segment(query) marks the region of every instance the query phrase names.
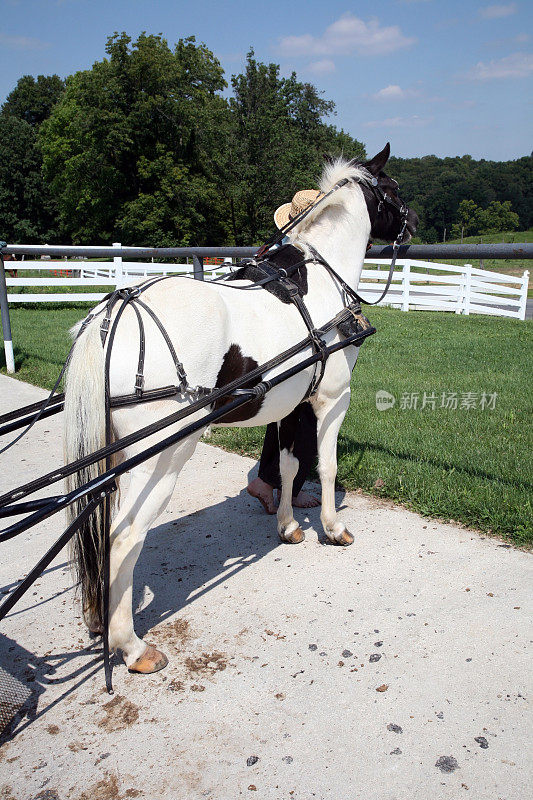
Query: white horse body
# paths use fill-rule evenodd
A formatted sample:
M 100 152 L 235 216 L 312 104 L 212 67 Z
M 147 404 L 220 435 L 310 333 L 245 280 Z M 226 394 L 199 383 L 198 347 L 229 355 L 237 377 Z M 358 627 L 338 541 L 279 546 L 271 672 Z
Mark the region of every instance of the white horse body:
M 220 284 L 174 278 L 155 285 L 142 295 L 163 323 L 185 368 L 190 385 L 213 387 L 224 356 L 232 343 L 238 344 L 244 354 L 261 364 L 308 336 L 308 331 L 296 306 L 283 304 L 271 294 L 259 288 L 243 292 Z M 322 210 L 319 217 L 305 232 L 302 243 L 309 242 L 339 273 L 352 286 L 357 286 L 370 231 L 370 223 L 363 198 L 352 188 L 345 187 L 334 199 L 337 203 Z M 121 321 L 113 348 L 110 371 L 112 396 L 131 393 L 137 367 L 139 333 L 137 320 L 133 310 L 127 310 Z M 311 265 L 308 270 L 308 291 L 304 301 L 314 323 L 318 328 L 332 318 L 344 306 L 341 294 L 324 267 Z M 295 396 L 303 398 L 315 368 L 311 368 L 271 391 L 266 397 L 258 416 L 238 424 L 245 426 L 256 426 L 279 420 L 295 407 Z M 170 356 L 155 325 L 146 314 L 142 314 L 146 330 L 145 389 L 155 388 L 176 382 L 176 372 Z M 303 359 L 302 353 L 262 377 L 267 379 Z M 138 421 L 139 409 L 130 409 L 130 415 Z M 231 286 L 246 286 L 249 282 L 232 282 Z M 334 340 L 335 331 L 327 336 L 328 343 Z M 334 362 L 330 361 L 329 372 L 334 372 Z M 298 245 L 300 238 L 296 235 L 291 238 Z
M 229 349 L 236 344 L 242 356 L 261 364 L 305 338 L 309 333 L 296 307 L 283 303 L 262 288 L 242 291 L 220 285 L 171 277 L 150 287 L 141 297 L 161 320 L 184 366 L 190 386 L 214 387 Z M 122 650 L 127 665 L 135 671 L 150 672 L 165 666 L 166 658 L 135 635 L 132 616 L 132 572 L 147 532 L 168 503 L 181 468 L 195 450 L 201 430 L 131 471 L 128 490 L 120 497 L 111 525 L 109 647 Z M 334 193 L 293 232 L 290 240 L 304 250 L 308 241 L 352 288 L 357 286 L 372 225 L 360 183 L 369 180 L 370 174 L 360 166 L 341 160 L 326 168 L 320 187 L 326 192 L 345 176 L 353 181 Z M 317 392 L 311 399 L 318 423 L 319 472 L 322 486 L 322 524 L 330 541 L 349 545 L 353 538 L 337 518 L 334 501 L 337 435 L 350 401 L 350 377 L 359 351 L 353 345 L 330 356 Z M 103 378 L 105 350 L 101 347 L 98 318 L 78 339 L 70 365 L 66 390 L 66 453 L 69 461 L 103 443 Z M 135 312 L 127 307 L 118 325 L 110 362 L 110 396 L 132 394 L 139 350 L 139 328 Z M 256 416 L 224 424 L 242 426 L 261 425 L 283 419 L 303 400 L 316 370 L 312 366 L 267 393 Z M 344 307 L 341 292 L 322 265 L 308 264 L 305 303 L 316 328 L 333 318 Z M 170 353 L 152 319 L 140 308 L 146 335 L 145 390 L 176 383 L 176 372 Z M 114 437 L 121 438 L 189 404 L 184 396 L 113 410 L 112 425 Z M 292 483 L 299 464 L 287 448 L 280 452 L 282 491 L 278 514 L 278 532 L 284 541 L 297 542 L 304 538 L 291 510 Z M 206 414 L 203 410 L 123 451 L 126 459 Z M 101 610 L 85 599 L 85 615 L 90 628 L 101 628 Z M 295 364 L 313 351 L 311 347 L 263 376 L 264 380 Z M 328 345 L 339 337 L 335 329 L 325 336 Z M 82 419 L 84 430 L 73 432 L 76 419 Z

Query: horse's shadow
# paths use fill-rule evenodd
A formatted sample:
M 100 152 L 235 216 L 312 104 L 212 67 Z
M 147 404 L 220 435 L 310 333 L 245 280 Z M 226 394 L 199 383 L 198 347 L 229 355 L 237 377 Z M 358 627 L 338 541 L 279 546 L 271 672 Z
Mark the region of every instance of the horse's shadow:
M 154 627 L 168 620 L 217 586 L 258 561 L 275 549 L 296 546 L 282 543 L 277 536 L 276 516 L 268 516 L 257 500 L 249 496 L 244 488 L 238 495 L 226 497 L 223 501 L 200 508 L 185 516 L 179 516 L 179 495 L 175 496 L 172 511 L 149 532 L 135 568 L 133 592 L 133 604 L 136 632 L 143 637 Z M 13 720 L 0 719 L 0 744 L 11 739 L 61 703 L 89 679 L 100 673 L 103 686 L 102 644 L 100 639 L 94 640 L 81 650 L 49 654 L 43 657 L 36 656 L 8 637 L 0 634 L 0 689 L 4 678 L 16 684 L 18 709 L 13 709 Z M 330 545 L 321 533 L 320 508 L 294 510 L 303 530 L 313 529 L 323 544 Z M 47 705 L 45 688 L 52 683 L 64 687 L 64 691 Z M 253 469 L 249 477 L 256 476 Z M 120 662 L 114 658 L 115 667 Z
M 256 563 L 269 553 L 279 547 L 292 547 L 279 540 L 276 527 L 276 517 L 267 515 L 257 500 L 249 496 L 244 488 L 238 495 L 226 497 L 223 501 L 199 509 L 178 519 L 172 518 L 157 525 L 149 532 L 135 569 L 133 591 L 133 604 L 136 632 L 143 637 L 154 626 L 163 622 L 239 572 Z M 295 509 L 295 515 L 304 530 L 312 528 L 323 544 L 330 544 L 321 534 L 320 507 L 309 509 Z M 255 475 L 255 469 L 250 472 L 249 479 Z

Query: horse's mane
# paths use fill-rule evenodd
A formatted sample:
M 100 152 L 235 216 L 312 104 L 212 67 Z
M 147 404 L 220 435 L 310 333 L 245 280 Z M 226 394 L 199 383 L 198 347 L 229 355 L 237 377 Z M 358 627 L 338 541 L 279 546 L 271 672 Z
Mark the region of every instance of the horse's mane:
M 348 179 L 357 183 L 368 183 L 372 176 L 360 161 L 349 160 L 341 156 L 330 160 L 325 165 L 319 181 L 320 191 L 326 194 L 341 180 Z M 346 194 L 350 189 L 350 183 L 334 192 L 319 203 L 305 218 L 299 226 L 294 231 L 300 233 L 321 215 L 326 208 L 336 205 L 344 205 L 346 198 Z
M 322 192 L 326 193 L 332 189 L 340 180 L 347 179 L 361 183 L 366 183 L 370 180 L 371 176 L 368 170 L 364 167 L 362 163 L 354 160 L 349 160 L 343 157 L 338 157 L 325 164 L 319 183 L 319 187 Z M 334 197 L 341 192 L 336 192 L 332 197 L 332 201 L 335 202 Z M 325 206 L 329 202 L 325 200 Z

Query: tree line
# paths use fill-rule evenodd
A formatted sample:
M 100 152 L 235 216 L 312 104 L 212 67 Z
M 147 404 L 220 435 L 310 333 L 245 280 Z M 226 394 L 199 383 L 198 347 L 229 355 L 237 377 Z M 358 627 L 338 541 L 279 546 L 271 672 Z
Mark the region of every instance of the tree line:
M 462 235 L 472 235 L 516 229 L 527 230 L 533 225 L 533 159 L 531 155 L 513 161 L 499 162 L 473 159 L 469 154 L 459 157 L 438 158 L 432 154 L 419 158 L 404 159 L 390 158 L 387 169 L 400 184 L 401 195 L 418 213 L 421 223 L 418 233 L 422 241 L 431 243 Z
M 106 58 L 62 81 L 58 76 L 22 76 L 0 111 L 0 237 L 12 242 L 106 243 L 117 240 L 132 246 L 255 245 L 269 236 L 273 229 L 272 212 L 299 188 L 315 186 L 325 154 L 365 159 L 365 145 L 329 122 L 335 107 L 310 84 L 299 81 L 295 73 L 288 78 L 281 77 L 279 65 L 259 63 L 251 49 L 243 73 L 231 77 L 231 97 L 223 95 L 228 86 L 220 63 L 205 45 L 196 43 L 194 37 L 179 40 L 172 49 L 161 35 L 142 34 L 135 42 L 125 33 L 115 34 L 106 41 Z M 418 159 L 391 159 L 388 171 L 400 182 L 402 198 L 414 207 L 421 219 L 421 238 L 426 241 L 441 240 L 444 229 L 467 222 L 469 234 L 505 220 L 510 226 L 531 226 L 531 157 L 508 162 L 475 161 L 470 157 L 440 159 L 428 156 Z M 460 204 L 470 200 L 478 211 Z

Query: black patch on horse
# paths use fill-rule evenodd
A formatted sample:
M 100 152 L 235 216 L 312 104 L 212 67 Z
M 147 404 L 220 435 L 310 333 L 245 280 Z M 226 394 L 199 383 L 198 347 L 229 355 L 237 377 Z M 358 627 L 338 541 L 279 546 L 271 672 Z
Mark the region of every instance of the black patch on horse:
M 287 449 L 289 452 L 293 452 L 295 441 L 300 419 L 300 406 L 298 406 L 286 417 L 280 421 L 278 430 L 279 444 L 279 450 Z
M 258 367 L 258 362 L 253 358 L 244 356 L 239 345 L 231 344 L 223 359 L 222 364 L 218 373 L 215 388 L 219 388 L 245 375 Z M 240 407 L 235 409 L 223 418 L 223 422 L 237 422 L 252 418 L 260 411 L 264 397 L 257 397 Z M 213 403 L 213 411 L 222 408 L 235 398 L 229 395 L 220 398 Z M 257 379 L 242 384 L 242 388 L 251 388 L 258 382 Z
M 268 275 L 276 273 L 281 269 L 287 271 L 291 282 L 297 286 L 300 296 L 305 296 L 308 292 L 307 269 L 306 265 L 302 263 L 305 257 L 299 249 L 290 244 L 286 244 L 272 250 L 262 259 L 255 264 L 246 264 L 231 275 L 227 280 L 248 280 L 255 282 L 263 279 Z M 263 285 L 263 288 L 270 292 L 282 302 L 288 304 L 292 302 L 289 287 L 279 280 L 275 279 Z

